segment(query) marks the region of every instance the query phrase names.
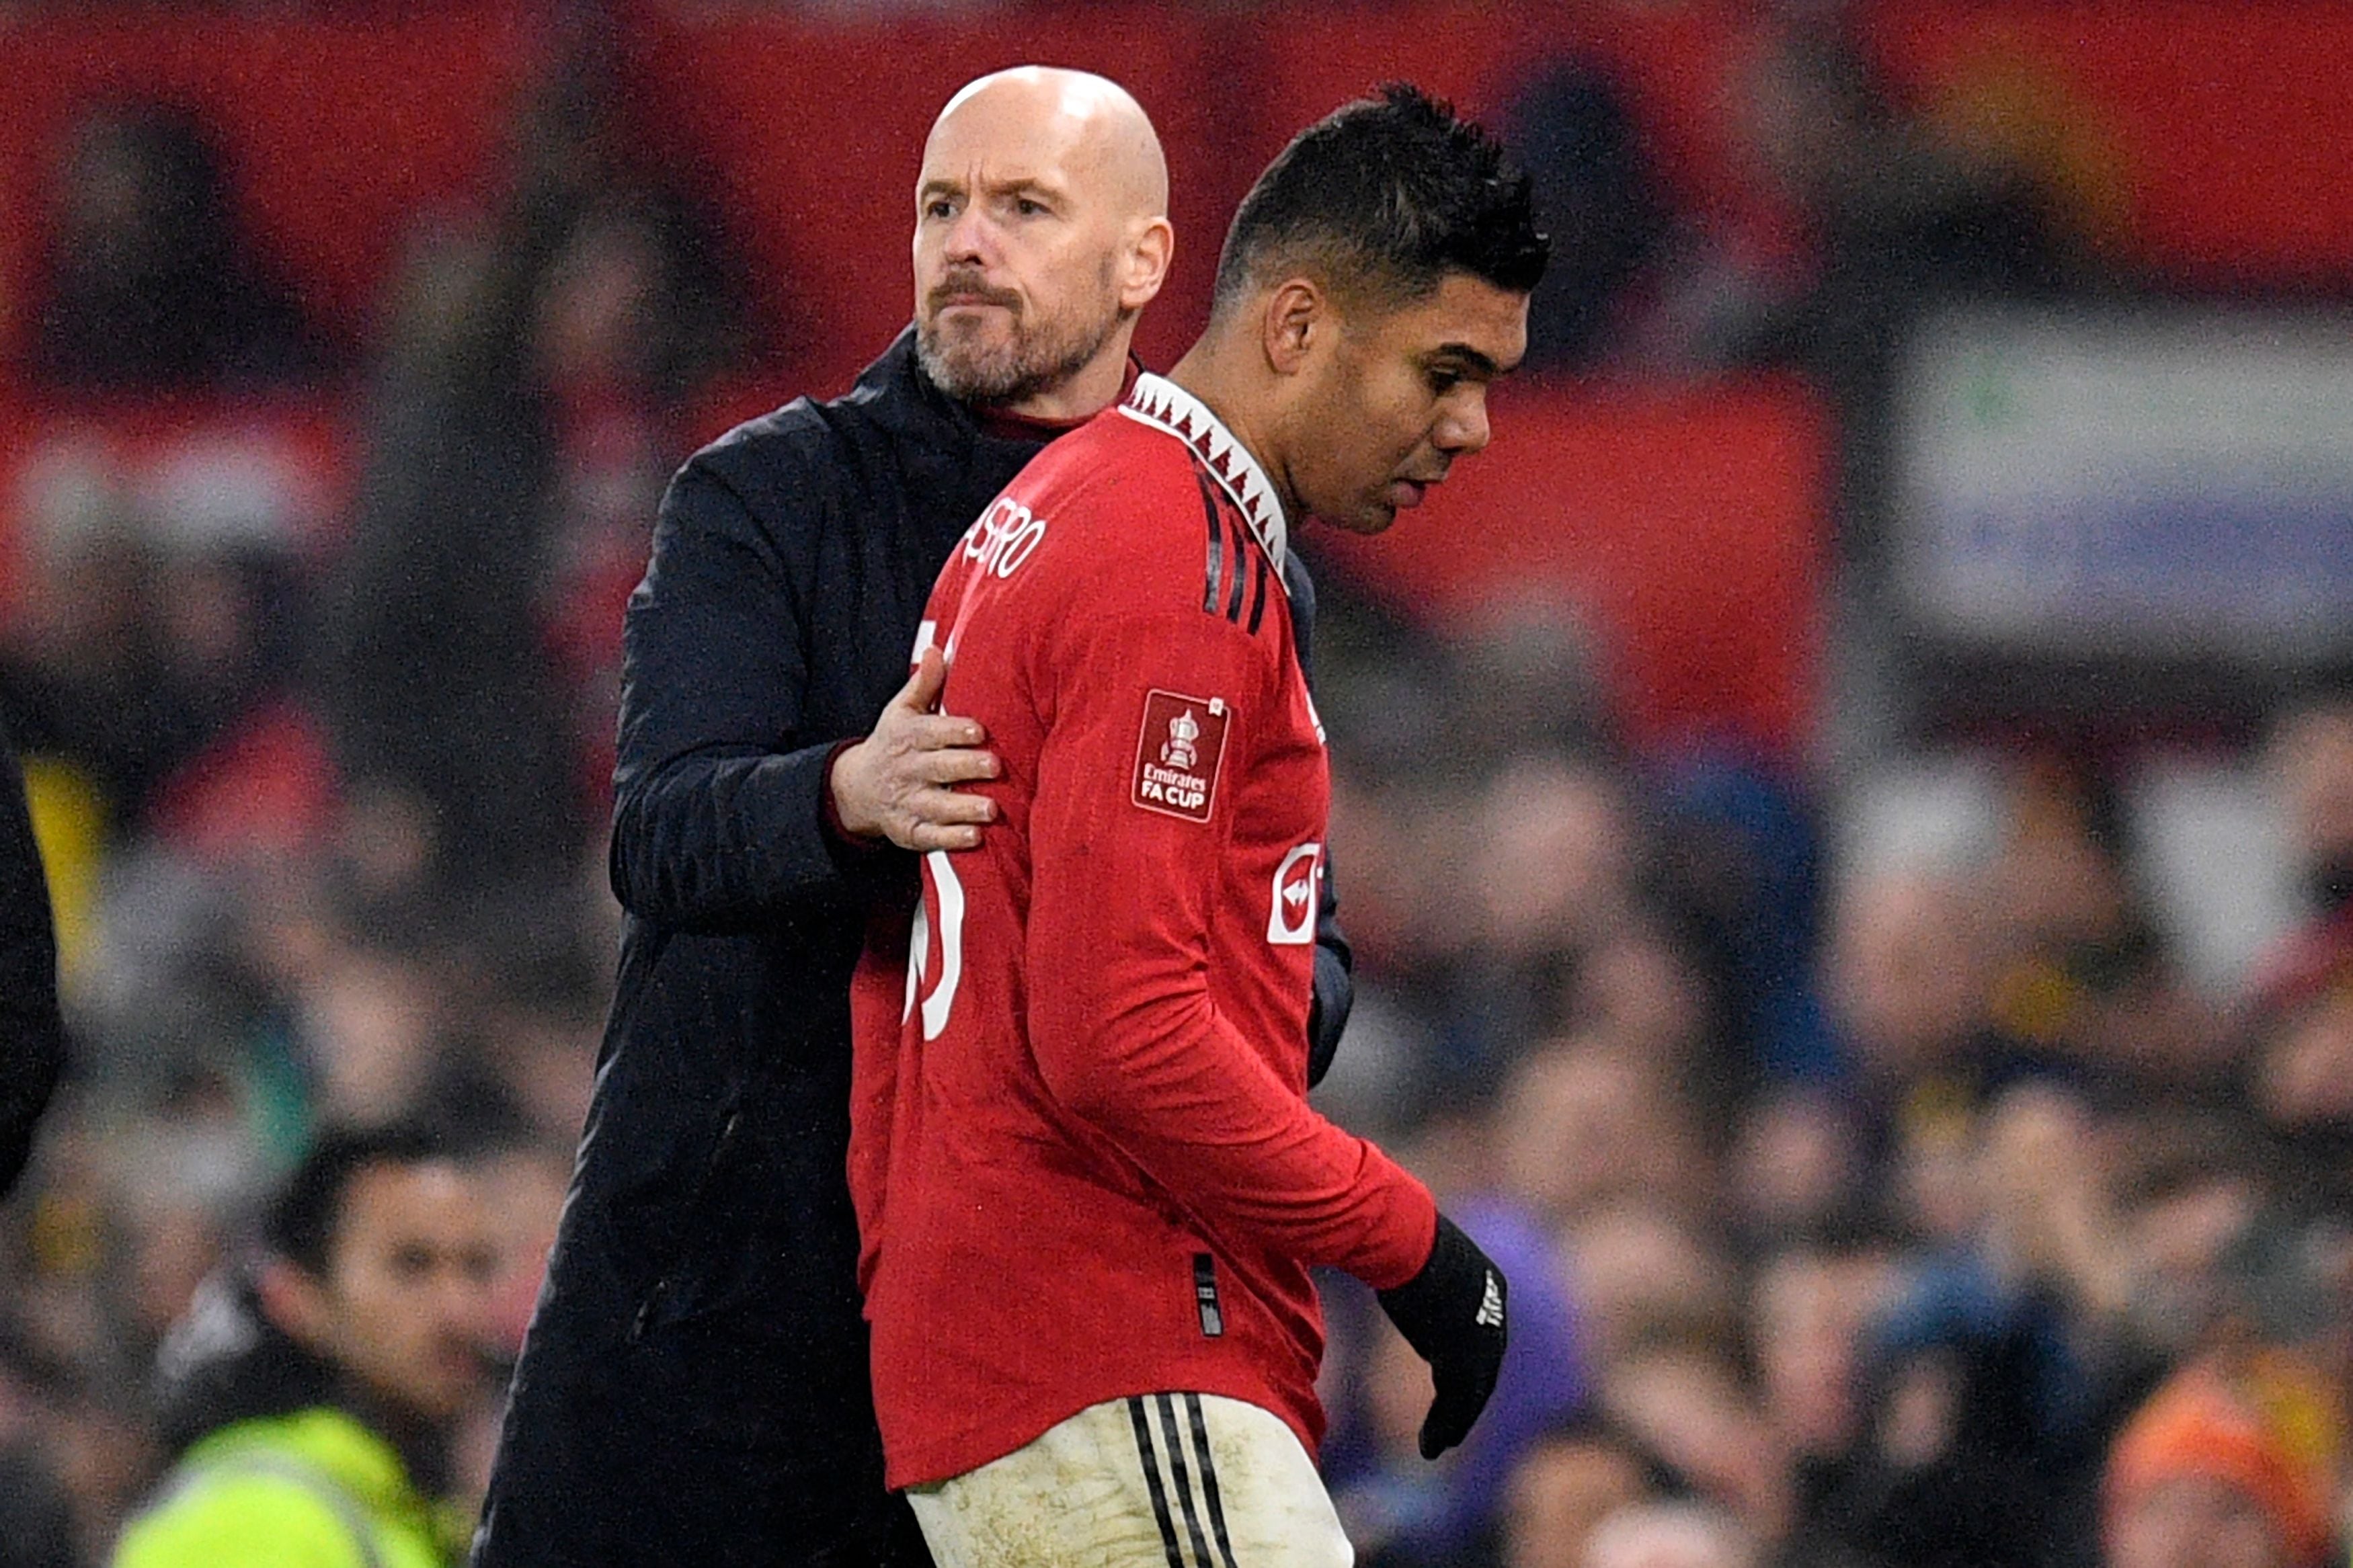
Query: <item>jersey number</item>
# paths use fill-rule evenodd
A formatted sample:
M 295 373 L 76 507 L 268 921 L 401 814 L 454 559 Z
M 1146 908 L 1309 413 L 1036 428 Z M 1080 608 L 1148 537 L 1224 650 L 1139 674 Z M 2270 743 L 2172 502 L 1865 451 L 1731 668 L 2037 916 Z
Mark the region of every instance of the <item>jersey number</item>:
M 902 1011 L 902 1025 L 913 1013 L 920 998 L 924 1041 L 936 1040 L 944 1029 L 961 978 L 963 959 L 962 942 L 965 904 L 965 895 L 946 852 L 934 849 L 924 856 L 926 879 L 936 894 L 939 909 L 940 964 L 936 983 L 925 995 L 931 938 L 928 899 L 919 902 L 913 917 L 906 999 Z

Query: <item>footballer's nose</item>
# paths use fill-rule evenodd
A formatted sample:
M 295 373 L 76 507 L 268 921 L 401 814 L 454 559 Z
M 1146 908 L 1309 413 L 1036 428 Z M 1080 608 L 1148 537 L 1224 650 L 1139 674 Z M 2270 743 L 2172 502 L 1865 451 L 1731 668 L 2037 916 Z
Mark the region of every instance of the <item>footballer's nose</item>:
M 1450 403 L 1442 411 L 1430 437 L 1433 445 L 1451 457 L 1468 456 L 1482 450 L 1489 443 L 1492 435 L 1483 387 L 1472 387 L 1464 396 Z

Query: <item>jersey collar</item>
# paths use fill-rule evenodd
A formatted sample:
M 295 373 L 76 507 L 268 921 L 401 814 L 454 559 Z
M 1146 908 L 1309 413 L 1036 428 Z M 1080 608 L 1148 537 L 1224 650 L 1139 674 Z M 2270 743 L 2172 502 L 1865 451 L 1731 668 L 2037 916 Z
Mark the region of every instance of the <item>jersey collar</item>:
M 1281 504 L 1261 465 L 1206 405 L 1182 387 L 1162 376 L 1148 372 L 1139 374 L 1119 407 L 1123 415 L 1176 437 L 1195 452 L 1243 514 L 1258 540 L 1280 573 L 1285 559 L 1287 527 Z

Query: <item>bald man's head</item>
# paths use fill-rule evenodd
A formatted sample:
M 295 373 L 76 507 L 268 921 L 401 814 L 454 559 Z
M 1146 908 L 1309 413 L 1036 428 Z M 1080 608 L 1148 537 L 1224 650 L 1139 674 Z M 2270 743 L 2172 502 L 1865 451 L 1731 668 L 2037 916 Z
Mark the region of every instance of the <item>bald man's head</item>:
M 1172 252 L 1165 158 L 1149 120 L 1125 89 L 1100 76 L 1053 68 L 1022 67 L 980 78 L 956 93 L 943 110 L 927 140 L 918 184 L 914 261 L 919 353 L 926 373 L 952 396 L 1043 417 L 1082 417 L 1108 404 L 1118 393 L 1135 313 L 1159 291 Z
M 1009 148 L 1019 144 L 1037 155 L 1059 155 L 1068 163 L 1071 177 L 1098 182 L 1102 194 L 1128 216 L 1147 219 L 1166 216 L 1168 184 L 1165 157 L 1156 132 L 1139 103 L 1119 84 L 1090 72 L 1026 65 L 976 79 L 952 97 L 935 121 L 926 146 L 926 164 L 942 138 L 981 138 Z

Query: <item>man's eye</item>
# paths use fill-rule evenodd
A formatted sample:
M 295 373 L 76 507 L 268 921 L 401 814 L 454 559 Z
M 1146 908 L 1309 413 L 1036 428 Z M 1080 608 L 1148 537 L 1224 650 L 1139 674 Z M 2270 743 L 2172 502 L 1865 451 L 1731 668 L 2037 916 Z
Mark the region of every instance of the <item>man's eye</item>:
M 1443 396 L 1461 384 L 1462 378 L 1459 373 L 1448 371 L 1433 371 L 1429 374 L 1429 384 L 1435 395 Z
M 1016 210 L 1018 215 L 1024 216 L 1043 216 L 1048 210 L 1044 205 L 1031 198 L 1017 198 Z
M 924 216 L 931 218 L 944 219 L 953 217 L 955 212 L 954 204 L 946 198 L 936 198 L 924 205 Z

